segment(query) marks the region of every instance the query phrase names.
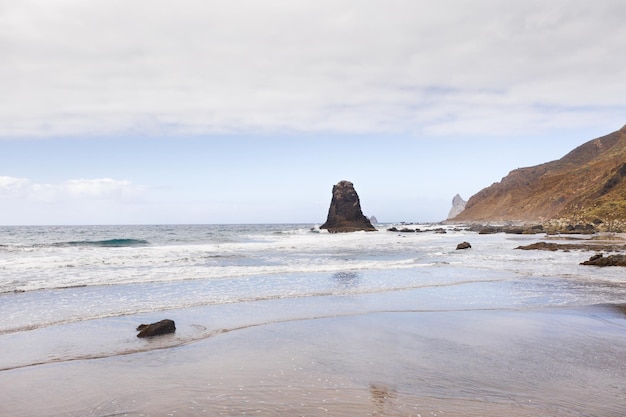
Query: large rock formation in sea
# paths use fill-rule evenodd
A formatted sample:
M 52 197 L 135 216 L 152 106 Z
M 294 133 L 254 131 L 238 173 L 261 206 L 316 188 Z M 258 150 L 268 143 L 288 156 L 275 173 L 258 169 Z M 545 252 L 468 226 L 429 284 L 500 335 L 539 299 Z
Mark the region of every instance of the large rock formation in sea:
M 331 203 L 328 212 L 327 221 L 319 229 L 327 229 L 330 233 L 361 231 L 376 231 L 376 229 L 367 217 L 363 215 L 360 204 L 360 201 L 352 183 L 348 181 L 341 181 L 333 187 Z
M 461 213 L 465 208 L 467 203 L 459 194 L 456 194 L 453 199 L 452 202 L 452 206 L 450 210 L 447 219 L 451 219 L 455 217 Z
M 558 160 L 531 167 L 517 169 L 512 171 L 500 181 L 480 191 L 469 199 L 464 210 L 454 217 L 453 221 L 471 221 L 482 222 L 511 221 L 538 222 L 554 219 L 567 219 L 578 222 L 603 222 L 607 224 L 626 221 L 626 125 L 622 129 L 602 137 L 586 142 Z

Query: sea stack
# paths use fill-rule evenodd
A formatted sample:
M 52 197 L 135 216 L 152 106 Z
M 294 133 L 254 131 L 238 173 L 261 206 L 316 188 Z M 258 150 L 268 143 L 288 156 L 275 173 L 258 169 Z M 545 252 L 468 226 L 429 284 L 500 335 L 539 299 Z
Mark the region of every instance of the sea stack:
M 452 202 L 452 206 L 449 212 L 447 219 L 452 219 L 458 215 L 465 209 L 467 202 L 458 194 L 456 194 L 453 199 Z
M 327 221 L 319 229 L 326 229 L 331 233 L 338 233 L 358 231 L 376 231 L 376 229 L 367 217 L 363 215 L 360 204 L 360 201 L 352 183 L 348 181 L 341 181 L 333 187 L 331 204 L 328 212 Z

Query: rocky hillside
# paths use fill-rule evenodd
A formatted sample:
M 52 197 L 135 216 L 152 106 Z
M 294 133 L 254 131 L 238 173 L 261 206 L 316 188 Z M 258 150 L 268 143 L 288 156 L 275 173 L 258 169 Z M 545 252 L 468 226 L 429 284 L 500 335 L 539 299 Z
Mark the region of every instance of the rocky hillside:
M 626 221 L 626 125 L 620 130 L 585 143 L 558 160 L 531 167 L 517 169 L 511 172 L 500 181 L 480 191 L 468 200 L 465 210 L 455 217 L 453 221 L 467 221 L 486 222 L 509 221 L 540 222 L 556 219 L 564 219 L 577 222 L 602 222 L 606 225 Z

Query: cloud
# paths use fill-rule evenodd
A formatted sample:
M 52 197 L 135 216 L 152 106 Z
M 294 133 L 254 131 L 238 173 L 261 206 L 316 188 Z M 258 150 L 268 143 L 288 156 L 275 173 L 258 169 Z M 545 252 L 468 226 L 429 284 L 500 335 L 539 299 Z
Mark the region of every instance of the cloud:
M 235 0 L 227 2 L 93 0 L 87 3 L 74 0 L 13 0 L 0 4 L 0 90 L 0 137 L 128 134 L 203 134 L 219 132 L 390 132 L 440 134 L 499 134 L 508 130 L 601 123 L 621 126 L 626 103 L 621 86 L 626 76 L 626 29 L 621 21 L 626 12 L 626 3 L 620 0 L 608 0 L 598 3 L 579 0 L 504 2 L 498 0 L 454 1 L 365 0 L 269 1 Z
M 45 184 L 37 183 L 25 178 L 17 178 L 6 176 L 0 176 L 0 198 L 4 199 L 23 200 L 46 202 L 89 201 L 129 201 L 138 198 L 143 192 L 143 187 L 135 185 L 125 180 L 115 180 L 107 178 L 95 179 L 75 179 L 56 184 Z

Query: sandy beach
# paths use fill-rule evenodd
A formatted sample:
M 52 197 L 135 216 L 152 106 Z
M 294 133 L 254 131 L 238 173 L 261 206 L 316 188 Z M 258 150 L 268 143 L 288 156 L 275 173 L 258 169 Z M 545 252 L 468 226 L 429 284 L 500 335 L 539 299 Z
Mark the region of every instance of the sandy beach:
M 128 317 L 83 324 L 71 329 L 95 347 L 99 328 L 124 335 L 126 344 L 144 352 L 122 347 L 117 354 L 99 355 L 92 345 L 92 358 L 21 367 L 0 372 L 0 415 L 17 416 L 194 416 L 198 415 L 323 416 L 623 416 L 626 409 L 626 319 L 623 308 L 608 306 L 538 309 L 433 310 L 410 308 L 412 299 L 419 299 L 416 290 L 336 299 L 328 298 L 262 302 L 160 313 L 177 319 L 178 333 L 147 340 L 135 340 L 132 325 L 144 317 Z M 303 316 L 282 320 L 286 310 L 298 304 Z M 353 309 L 331 309 L 330 303 L 361 306 Z M 203 318 L 215 327 L 202 329 L 194 324 Z M 59 349 L 59 339 L 47 342 L 51 353 Z M 38 352 L 46 351 L 45 341 L 38 340 Z M 34 350 L 34 346 L 14 346 L 10 349 Z

